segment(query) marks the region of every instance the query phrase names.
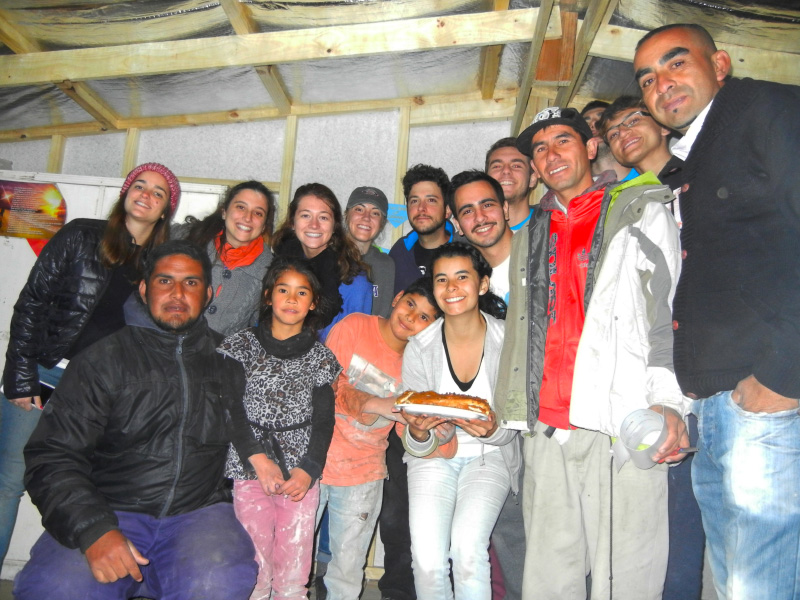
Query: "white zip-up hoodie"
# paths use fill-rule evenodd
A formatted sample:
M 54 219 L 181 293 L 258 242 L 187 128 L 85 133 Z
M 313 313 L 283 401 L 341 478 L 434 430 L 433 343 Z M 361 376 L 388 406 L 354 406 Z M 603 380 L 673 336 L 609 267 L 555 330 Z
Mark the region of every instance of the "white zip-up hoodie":
M 654 187 L 624 204 L 614 203 L 607 212 L 604 238 L 595 274 L 595 282 L 576 356 L 570 410 L 570 423 L 574 426 L 597 431 L 616 437 L 626 416 L 635 410 L 659 404 L 673 408 L 683 417 L 687 412 L 690 400 L 682 395 L 673 370 L 671 309 L 681 265 L 679 230 L 672 215 L 664 204 L 673 198 L 664 187 Z

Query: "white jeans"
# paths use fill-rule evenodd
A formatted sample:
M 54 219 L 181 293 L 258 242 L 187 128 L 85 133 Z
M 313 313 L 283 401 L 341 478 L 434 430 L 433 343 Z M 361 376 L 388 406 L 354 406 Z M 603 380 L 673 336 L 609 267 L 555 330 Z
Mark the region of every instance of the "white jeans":
M 510 488 L 510 476 L 500 451 L 493 451 L 476 458 L 431 459 L 409 458 L 408 463 L 409 514 L 412 547 L 412 560 L 417 600 L 451 600 L 455 597 L 459 600 L 490 600 L 491 594 L 488 549 L 491 533 Z M 450 559 L 453 564 L 454 591 L 450 586 Z
M 329 531 L 331 558 L 324 576 L 324 582 L 328 592 L 327 600 L 354 600 L 360 597 L 363 588 L 364 572 L 367 555 L 381 506 L 384 479 L 351 486 L 336 486 L 320 484 L 320 501 L 317 516 L 317 526 L 327 504 L 329 515 Z

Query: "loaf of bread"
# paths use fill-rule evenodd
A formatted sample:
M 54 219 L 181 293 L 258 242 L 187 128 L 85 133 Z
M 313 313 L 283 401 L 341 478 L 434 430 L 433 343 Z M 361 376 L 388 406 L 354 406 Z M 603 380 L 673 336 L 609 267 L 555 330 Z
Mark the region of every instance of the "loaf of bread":
M 489 416 L 491 409 L 487 401 L 481 398 L 467 395 L 457 394 L 440 394 L 432 391 L 418 392 L 407 391 L 398 397 L 395 405 L 402 407 L 405 404 L 441 406 L 466 410 L 482 414 L 487 417 Z

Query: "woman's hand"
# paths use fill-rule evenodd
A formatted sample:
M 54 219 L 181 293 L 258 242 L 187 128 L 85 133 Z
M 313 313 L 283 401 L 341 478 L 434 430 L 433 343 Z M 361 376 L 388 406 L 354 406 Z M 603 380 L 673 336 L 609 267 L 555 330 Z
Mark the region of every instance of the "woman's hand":
M 278 493 L 290 498 L 294 502 L 299 502 L 304 498 L 312 482 L 310 475 L 303 469 L 297 467 L 290 470 L 290 479 L 283 484 L 278 490 Z
M 255 471 L 262 488 L 266 495 L 270 496 L 280 493 L 280 488 L 285 482 L 284 478 L 278 465 L 263 453 L 259 453 L 251 456 L 249 460 Z
M 486 438 L 491 436 L 498 428 L 494 411 L 490 411 L 488 420 L 477 419 L 453 419 L 452 422 L 470 435 L 477 438 Z
M 402 409 L 401 414 L 407 423 L 409 429 L 409 433 L 417 442 L 423 442 L 430 438 L 430 430 L 446 423 L 449 420 L 438 416 L 419 415 L 411 414 Z

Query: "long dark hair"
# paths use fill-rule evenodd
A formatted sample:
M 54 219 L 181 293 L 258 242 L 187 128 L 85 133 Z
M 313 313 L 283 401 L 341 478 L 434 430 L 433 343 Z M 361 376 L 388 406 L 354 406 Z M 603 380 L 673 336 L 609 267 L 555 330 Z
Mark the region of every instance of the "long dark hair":
M 430 276 L 432 282 L 434 275 L 433 265 L 441 258 L 464 257 L 469 258 L 480 280 L 486 277 L 490 279 L 493 269 L 478 250 L 474 246 L 461 242 L 450 242 L 435 249 L 432 256 Z M 498 319 L 505 320 L 507 307 L 505 302 L 490 290 L 479 296 L 478 306 L 480 310 Z
M 309 262 L 302 258 L 278 256 L 274 258 L 263 280 L 262 293 L 262 303 L 259 318 L 261 323 L 268 328 L 271 328 L 273 307 L 270 301 L 273 289 L 280 276 L 287 271 L 294 271 L 306 278 L 309 283 L 315 308 L 309 311 L 303 322 L 303 330 L 309 330 L 316 331 L 320 329 L 322 316 L 325 312 L 328 300 L 322 296 L 322 289 L 320 281 L 314 273 Z
M 264 196 L 266 200 L 267 210 L 264 228 L 261 234 L 267 244 L 272 233 L 274 214 L 274 198 L 268 188 L 258 181 L 252 180 L 237 184 L 228 190 L 223 200 L 215 211 L 201 220 L 188 216 L 185 222 L 191 224 L 186 238 L 204 248 L 221 233 L 221 249 L 227 242 L 223 215 L 237 195 L 244 190 L 252 190 Z
M 104 267 L 110 269 L 127 264 L 133 264 L 139 269 L 140 257 L 147 254 L 152 248 L 165 242 L 169 239 L 172 210 L 171 199 L 167 199 L 164 203 L 164 210 L 160 218 L 155 224 L 147 240 L 140 247 L 133 243 L 131 235 L 126 226 L 125 200 L 132 187 L 122 194 L 110 211 L 102 239 L 98 248 L 98 252 L 101 263 Z
M 341 208 L 338 200 L 332 190 L 323 184 L 317 183 L 310 183 L 301 186 L 297 189 L 291 202 L 285 219 L 274 235 L 272 245 L 274 251 L 285 241 L 291 239 L 294 235 L 293 223 L 300 201 L 307 196 L 315 196 L 324 202 L 332 212 L 334 219 L 334 225 L 332 235 L 327 247 L 331 249 L 336 256 L 340 282 L 350 284 L 360 272 L 370 273 L 368 266 L 362 261 L 360 251 L 350 237 L 345 232 Z

